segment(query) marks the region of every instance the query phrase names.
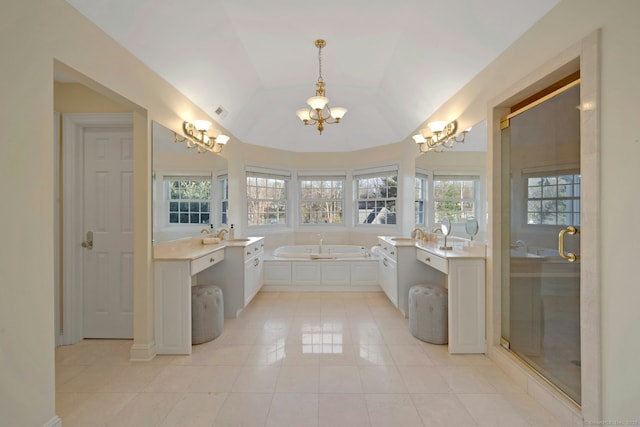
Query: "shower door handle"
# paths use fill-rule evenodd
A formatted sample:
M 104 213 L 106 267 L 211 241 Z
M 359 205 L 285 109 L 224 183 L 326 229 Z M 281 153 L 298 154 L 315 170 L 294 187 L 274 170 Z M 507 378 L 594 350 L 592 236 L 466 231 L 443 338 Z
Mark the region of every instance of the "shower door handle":
M 565 253 L 564 248 L 564 237 L 567 233 L 571 235 L 578 234 L 579 230 L 573 226 L 569 226 L 559 232 L 558 241 L 558 248 L 559 256 L 564 259 L 570 262 L 573 262 L 580 258 L 580 256 L 572 253 Z

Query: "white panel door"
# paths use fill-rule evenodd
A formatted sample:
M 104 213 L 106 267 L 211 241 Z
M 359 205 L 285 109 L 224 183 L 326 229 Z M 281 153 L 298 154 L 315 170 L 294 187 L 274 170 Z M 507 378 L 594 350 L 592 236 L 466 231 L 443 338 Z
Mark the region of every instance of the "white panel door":
M 85 233 L 93 233 L 92 246 L 86 235 L 83 265 L 83 297 L 84 301 L 83 330 L 84 338 L 133 338 L 133 169 L 132 132 L 131 128 L 111 129 L 87 129 L 84 134 L 84 207 L 83 216 Z

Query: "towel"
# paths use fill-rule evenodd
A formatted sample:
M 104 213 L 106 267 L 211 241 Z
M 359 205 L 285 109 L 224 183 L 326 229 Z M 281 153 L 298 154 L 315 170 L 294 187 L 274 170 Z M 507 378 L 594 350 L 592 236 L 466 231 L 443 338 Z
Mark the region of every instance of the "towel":
M 376 256 L 380 256 L 381 252 L 381 247 L 378 245 L 374 246 L 373 246 L 370 251 L 371 255 Z

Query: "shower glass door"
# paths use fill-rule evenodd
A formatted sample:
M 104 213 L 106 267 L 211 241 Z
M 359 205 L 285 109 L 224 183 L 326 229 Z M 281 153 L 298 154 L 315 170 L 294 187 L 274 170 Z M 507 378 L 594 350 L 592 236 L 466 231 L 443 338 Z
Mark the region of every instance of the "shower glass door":
M 502 209 L 502 344 L 546 378 L 559 389 L 579 404 L 581 383 L 580 324 L 580 200 L 581 186 L 580 163 L 580 91 L 579 79 L 574 79 L 531 103 L 521 107 L 502 120 L 502 200 L 508 203 L 509 209 Z

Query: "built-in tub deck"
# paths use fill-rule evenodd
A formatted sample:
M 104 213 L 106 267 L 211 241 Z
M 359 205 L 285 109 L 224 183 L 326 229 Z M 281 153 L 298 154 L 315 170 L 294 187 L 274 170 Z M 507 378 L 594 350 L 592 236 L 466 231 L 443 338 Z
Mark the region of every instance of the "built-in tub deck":
M 311 291 L 381 291 L 378 281 L 378 260 L 367 248 L 357 245 L 296 245 L 294 246 L 282 246 L 271 252 L 265 253 L 264 264 L 264 291 L 306 290 Z

